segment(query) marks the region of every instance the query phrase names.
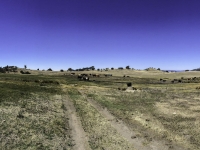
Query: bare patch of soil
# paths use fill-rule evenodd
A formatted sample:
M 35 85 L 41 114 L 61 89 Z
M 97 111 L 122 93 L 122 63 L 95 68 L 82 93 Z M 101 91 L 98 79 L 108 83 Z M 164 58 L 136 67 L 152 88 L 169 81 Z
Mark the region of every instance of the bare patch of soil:
M 71 129 L 72 129 L 71 133 L 72 135 L 72 139 L 73 139 L 75 143 L 73 144 L 75 144 L 73 148 L 75 149 L 73 150 L 90 150 L 90 147 L 88 143 L 88 139 L 87 136 L 82 127 L 80 119 L 77 116 L 76 111 L 74 107 L 72 102 L 68 99 L 66 101 L 65 99 L 66 105 L 66 107 L 69 113 L 69 124 Z

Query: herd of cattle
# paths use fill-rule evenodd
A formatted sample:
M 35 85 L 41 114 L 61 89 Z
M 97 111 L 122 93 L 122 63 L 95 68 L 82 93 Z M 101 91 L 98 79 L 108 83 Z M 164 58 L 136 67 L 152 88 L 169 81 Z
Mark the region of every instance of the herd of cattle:
M 103 75 L 106 77 L 112 76 L 112 74 L 100 74 L 102 75 L 98 74 L 78 74 L 77 78 L 80 80 L 89 81 L 90 77 L 99 77 Z M 71 73 L 70 75 L 75 76 L 76 74 L 75 73 Z M 64 75 L 66 75 L 65 73 Z
M 179 83 L 200 83 L 200 77 L 195 77 L 189 78 L 181 77 L 180 79 L 176 79 L 162 78 L 159 79 L 160 83 L 172 83 L 170 84 Z M 111 74 L 78 74 L 77 77 L 79 80 L 89 81 L 90 79 L 90 77 L 110 77 L 113 75 Z M 118 90 L 126 90 L 126 88 L 118 88 Z M 69 74 L 73 76 L 77 75 L 74 73 Z M 123 75 L 124 79 L 126 77 L 131 77 L 129 76 Z M 196 89 L 200 89 L 200 87 L 196 87 Z M 132 90 L 137 90 L 136 88 Z M 65 73 L 64 75 L 66 75 Z M 95 81 L 94 79 L 93 81 Z
M 200 77 L 196 77 L 188 78 L 181 77 L 181 79 L 177 79 L 169 80 L 168 78 L 164 78 L 162 79 L 161 77 L 160 82 L 161 82 L 165 83 L 164 82 L 179 83 L 199 83 L 200 81 Z

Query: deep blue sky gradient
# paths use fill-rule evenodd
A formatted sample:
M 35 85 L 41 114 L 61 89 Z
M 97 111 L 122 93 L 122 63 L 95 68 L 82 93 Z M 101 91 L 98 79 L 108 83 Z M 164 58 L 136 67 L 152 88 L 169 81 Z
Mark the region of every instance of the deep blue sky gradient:
M 0 0 L 0 66 L 15 65 L 22 68 L 26 63 L 28 68 L 35 69 L 39 68 L 44 69 L 52 68 L 54 70 L 67 69 L 71 67 L 75 69 L 92 66 L 97 68 L 116 67 L 124 67 L 128 65 L 132 68 L 143 69 L 150 67 L 165 69 L 192 69 L 200 67 L 200 0 Z

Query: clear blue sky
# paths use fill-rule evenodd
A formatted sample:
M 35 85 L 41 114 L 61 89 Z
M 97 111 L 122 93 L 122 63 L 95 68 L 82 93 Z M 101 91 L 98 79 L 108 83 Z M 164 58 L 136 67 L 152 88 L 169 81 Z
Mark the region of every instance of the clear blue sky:
M 123 67 L 130 65 L 131 68 L 144 69 L 148 67 L 152 67 L 164 69 L 192 69 L 200 67 L 200 0 L 0 0 L 0 66 L 13 65 L 20 67 L 27 65 L 28 68 L 35 69 L 39 68 L 44 69 L 52 68 L 54 70 L 66 69 L 71 68 L 75 69 L 93 66 L 97 68 L 115 67 L 113 68 Z

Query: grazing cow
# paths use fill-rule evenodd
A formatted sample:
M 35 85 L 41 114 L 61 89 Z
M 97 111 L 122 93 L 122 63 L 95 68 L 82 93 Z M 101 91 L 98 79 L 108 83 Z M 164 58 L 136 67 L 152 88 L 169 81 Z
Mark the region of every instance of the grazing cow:
M 105 77 L 110 76 L 112 76 L 112 74 L 105 74 L 104 73 Z
M 121 90 L 121 88 L 118 88 L 118 90 Z
M 160 78 L 160 81 L 164 80 Z
M 166 82 L 168 80 L 163 80 L 161 81 Z
M 89 77 L 85 76 L 84 75 L 82 79 L 85 81 L 89 81 Z
M 129 77 L 131 76 L 126 76 Z
M 181 83 L 182 83 L 182 80 L 179 79 L 178 82 Z
M 174 80 L 170 81 L 173 83 L 174 83 Z
M 75 75 L 75 73 L 71 73 L 71 75 Z
M 83 76 L 80 74 L 78 75 L 78 79 L 82 79 Z
M 79 74 L 78 77 L 79 80 L 89 81 L 89 77 L 81 74 Z

